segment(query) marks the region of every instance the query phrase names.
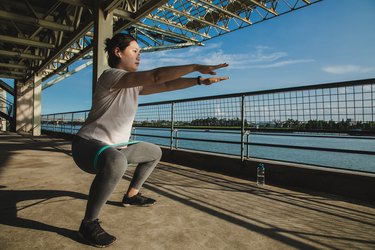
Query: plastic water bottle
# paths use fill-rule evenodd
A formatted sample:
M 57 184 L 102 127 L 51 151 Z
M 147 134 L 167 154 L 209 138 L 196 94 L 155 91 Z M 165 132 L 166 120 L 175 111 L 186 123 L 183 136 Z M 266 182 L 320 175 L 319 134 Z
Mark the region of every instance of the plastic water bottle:
M 257 185 L 265 185 L 265 168 L 263 163 L 259 163 L 257 169 Z

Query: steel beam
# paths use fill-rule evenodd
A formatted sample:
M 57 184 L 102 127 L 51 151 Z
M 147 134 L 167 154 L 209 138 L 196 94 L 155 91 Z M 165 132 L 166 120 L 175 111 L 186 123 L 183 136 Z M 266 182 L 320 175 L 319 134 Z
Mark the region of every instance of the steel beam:
M 53 30 L 69 32 L 73 32 L 74 31 L 74 27 L 49 21 L 32 17 L 25 16 L 8 12 L 1 10 L 0 11 L 0 18 L 13 21 L 16 22 L 28 23 L 32 23 L 38 25 L 38 26 Z
M 65 51 L 67 52 L 77 54 L 81 52 L 81 50 L 79 49 L 73 48 L 69 48 Z
M 25 53 L 9 51 L 4 50 L 0 50 L 0 56 L 11 57 L 16 57 L 28 59 L 39 60 L 44 60 L 45 58 L 46 57 L 35 55 Z
M 62 53 L 75 41 L 79 39 L 81 37 L 86 33 L 88 32 L 88 31 L 92 26 L 94 22 L 95 21 L 91 20 L 90 21 L 83 25 L 82 25 L 80 29 L 79 29 L 71 36 L 70 41 L 65 43 L 56 50 L 54 52 L 42 65 L 38 68 L 36 73 L 39 73 L 50 64 Z M 26 80 L 28 81 L 32 78 L 30 78 Z
M 69 4 L 69 5 L 85 7 L 86 8 L 92 9 L 93 7 L 93 1 L 89 0 L 58 0 L 58 1 Z
M 18 44 L 28 46 L 43 48 L 52 49 L 56 47 L 53 44 L 42 42 L 25 39 L 9 36 L 4 35 L 0 35 L 0 41 L 8 43 Z
M 135 22 L 136 21 L 134 15 L 134 13 L 124 10 L 120 9 L 115 9 L 113 13 L 113 15 L 121 18 L 126 20 Z
M 135 21 L 137 21 L 142 18 L 149 14 L 154 10 L 159 7 L 168 2 L 168 0 L 151 0 L 142 5 L 138 11 L 134 13 L 134 21 L 126 21 L 118 27 L 115 27 L 114 32 L 114 34 L 118 33 L 134 24 Z
M 122 32 L 124 28 L 130 28 L 130 32 L 137 32 L 139 41 L 145 46 L 143 52 L 177 48 L 201 44 L 200 42 L 243 28 L 310 5 L 322 0 L 191 0 L 97 0 L 58 0 L 40 5 L 38 1 L 30 0 L 15 1 L 11 0 L 1 0 L 0 18 L 4 32 L 0 36 L 0 43 L 5 45 L 0 50 L 0 57 L 2 64 L 0 74 L 9 77 L 18 77 L 22 70 L 14 74 L 7 74 L 14 69 L 18 68 L 27 69 L 24 74 L 27 78 L 22 79 L 23 84 L 29 84 L 33 78 L 31 73 L 41 75 L 45 80 L 57 73 L 65 70 L 68 65 L 79 59 L 92 48 L 89 36 L 92 32 L 94 7 L 94 3 L 104 3 L 99 5 L 104 12 L 113 13 L 115 25 L 113 27 L 114 33 Z M 50 30 L 45 32 L 45 28 Z
M 242 22 L 246 23 L 250 25 L 252 24 L 252 22 L 248 20 L 243 18 L 240 16 L 225 9 L 205 0 L 197 0 L 201 3 L 200 5 L 205 8 L 206 8 L 205 4 L 206 5 L 215 10 L 222 13 L 227 15 L 233 18 L 235 18 L 242 21 Z M 196 1 L 188 0 L 189 2 L 193 2 L 193 4 L 200 4 Z M 217 21 L 219 21 L 218 19 Z
M 146 32 L 140 29 L 137 29 L 137 32 L 141 33 L 141 34 L 149 39 L 154 42 L 154 43 L 159 45 L 159 47 L 162 43 L 150 35 Z M 139 35 L 138 38 L 139 40 Z
M 146 16 L 145 18 L 153 21 L 165 24 L 179 29 L 184 30 L 193 34 L 195 34 L 199 36 L 201 36 L 207 39 L 210 39 L 211 37 L 205 34 L 203 34 L 199 32 L 192 30 L 189 29 L 180 24 L 176 23 L 173 23 L 172 21 L 161 18 L 157 16 L 153 16 L 149 15 L 150 16 Z
M 12 75 L 25 76 L 26 74 L 26 72 L 13 71 L 9 70 L 0 70 L 0 74 L 7 74 Z
M 0 67 L 9 68 L 24 69 L 28 69 L 28 67 L 24 65 L 17 64 L 7 63 L 0 63 Z
M 198 40 L 191 38 L 187 37 L 181 34 L 178 34 L 173 32 L 167 31 L 163 29 L 145 24 L 141 22 L 137 22 L 138 23 L 131 25 L 134 27 L 138 29 L 139 30 L 144 30 L 163 35 L 170 37 L 176 38 L 180 40 L 185 41 L 195 42 Z M 136 22 L 135 16 L 135 14 L 125 10 L 122 10 L 116 9 L 113 14 L 116 16 L 131 22 Z M 155 38 L 152 38 L 148 37 L 152 40 L 155 41 Z M 160 42 L 155 42 L 158 43 Z
M 90 45 L 81 50 L 81 52 L 72 57 L 67 63 L 62 65 L 53 71 L 54 74 L 58 74 L 62 72 L 64 72 L 65 69 L 73 63 L 82 58 L 86 58 L 84 57 L 88 54 L 86 53 L 92 53 L 92 45 Z M 51 73 L 42 79 L 46 80 L 53 76 Z
M 50 81 L 43 85 L 42 90 L 46 89 L 46 88 L 50 87 L 59 82 L 76 73 L 91 65 L 92 65 L 93 61 L 91 60 L 87 62 L 66 73 Z
M 102 9 L 106 16 L 109 12 L 113 12 L 113 10 L 115 10 L 122 1 L 123 0 L 106 0 L 108 1 L 104 1 L 101 6 Z
M 166 45 L 161 45 L 157 46 L 147 47 L 141 49 L 142 52 L 151 52 L 161 50 L 178 49 L 192 46 L 196 46 L 197 44 L 198 43 L 187 42 L 186 43 L 182 43 Z M 202 46 L 204 45 L 200 43 L 197 45 Z
M 4 74 L 0 74 L 0 78 L 15 79 L 20 80 L 25 79 L 23 77 L 19 76 L 10 75 Z
M 263 9 L 276 16 L 279 14 L 275 11 L 275 10 L 267 8 L 267 6 L 259 1 L 253 0 L 249 0 L 257 6 Z
M 184 36 L 185 35 L 178 34 L 155 27 L 147 25 L 143 23 L 136 23 L 138 24 L 134 24 L 133 27 L 145 30 L 167 36 L 172 38 L 176 38 L 183 41 L 188 42 L 188 41 L 198 43 L 198 40 Z
M 183 15 L 184 16 L 188 19 L 194 20 L 205 24 L 209 26 L 213 26 L 214 27 L 222 30 L 227 32 L 231 32 L 230 31 L 228 28 L 220 26 L 214 23 L 206 21 L 206 20 L 202 18 L 198 18 L 194 16 L 189 13 L 183 12 L 171 7 L 165 5 L 161 7 L 161 8 L 177 14 L 179 15 Z

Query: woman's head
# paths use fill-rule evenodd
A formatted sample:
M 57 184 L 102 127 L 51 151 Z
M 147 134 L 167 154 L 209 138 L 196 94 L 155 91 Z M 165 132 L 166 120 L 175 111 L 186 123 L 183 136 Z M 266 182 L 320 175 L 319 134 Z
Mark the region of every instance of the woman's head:
M 140 57 L 140 50 L 139 46 L 134 38 L 131 35 L 119 33 L 110 38 L 107 38 L 105 42 L 105 50 L 108 54 L 108 63 L 111 68 L 120 68 L 124 69 L 128 71 L 136 71 L 139 65 Z

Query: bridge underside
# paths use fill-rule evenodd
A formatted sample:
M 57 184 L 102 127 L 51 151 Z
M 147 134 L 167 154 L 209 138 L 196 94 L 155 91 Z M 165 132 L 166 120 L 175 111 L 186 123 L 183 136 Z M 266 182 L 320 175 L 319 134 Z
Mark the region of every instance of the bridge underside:
M 135 35 L 144 52 L 179 48 L 197 45 L 203 45 L 205 41 L 239 29 L 244 28 L 316 3 L 322 0 L 160 0 L 106 0 L 102 1 L 74 0 L 45 1 L 35 0 L 14 1 L 10 0 L 2 0 L 0 4 L 0 78 L 6 78 L 15 80 L 15 89 L 7 92 L 17 92 L 15 104 L 26 94 L 33 90 L 32 96 L 38 96 L 40 91 L 93 63 L 93 87 L 98 76 L 107 65 L 103 63 L 105 57 L 102 46 L 104 39 L 116 33 L 125 31 Z M 69 69 L 69 65 L 81 59 L 94 59 L 83 61 L 81 68 Z M 61 76 L 46 82 L 49 78 L 57 74 Z

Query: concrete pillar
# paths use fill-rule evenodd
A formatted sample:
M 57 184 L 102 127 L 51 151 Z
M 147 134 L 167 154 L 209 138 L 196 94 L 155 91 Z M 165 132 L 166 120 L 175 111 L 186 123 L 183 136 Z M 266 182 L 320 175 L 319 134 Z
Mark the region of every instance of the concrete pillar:
M 41 77 L 35 75 L 32 84 L 26 85 L 17 81 L 16 103 L 16 132 L 21 133 L 30 133 L 34 136 L 39 136 L 41 133 L 41 100 L 42 84 Z
M 20 133 L 28 133 L 32 131 L 33 111 L 33 107 L 32 103 L 33 99 L 33 90 L 32 85 L 25 85 L 25 84 L 21 82 L 16 82 L 17 85 L 16 90 L 17 88 L 16 97 L 16 115 L 15 113 L 16 119 L 16 132 Z
M 17 80 L 14 80 L 13 83 L 14 83 L 13 86 L 13 111 L 12 109 L 13 114 L 13 118 L 10 124 L 10 131 L 12 132 L 16 132 L 16 121 L 17 115 L 16 117 L 17 107 Z
M 1 88 L 0 89 L 0 100 L 1 98 L 0 105 L 0 111 L 6 114 L 7 114 L 7 107 L 5 102 L 6 100 L 6 91 Z M 0 131 L 6 131 L 6 122 L 5 118 L 0 117 Z
M 107 55 L 104 50 L 105 46 L 105 39 L 113 37 L 113 13 L 111 12 L 105 15 L 104 11 L 100 8 L 101 1 L 95 1 L 94 30 L 93 53 L 93 75 L 92 82 L 93 80 L 92 91 L 94 93 L 97 80 L 102 73 L 105 69 L 109 68 L 107 61 Z
M 34 75 L 34 79 L 33 84 L 34 85 L 33 90 L 33 104 L 32 102 L 33 108 L 33 124 L 32 135 L 35 136 L 40 136 L 41 134 L 41 101 L 42 85 L 42 81 L 40 76 Z

